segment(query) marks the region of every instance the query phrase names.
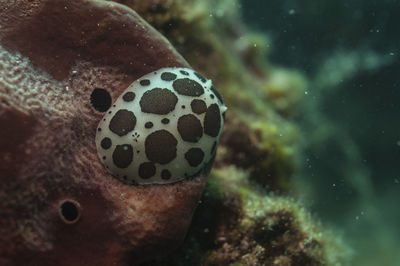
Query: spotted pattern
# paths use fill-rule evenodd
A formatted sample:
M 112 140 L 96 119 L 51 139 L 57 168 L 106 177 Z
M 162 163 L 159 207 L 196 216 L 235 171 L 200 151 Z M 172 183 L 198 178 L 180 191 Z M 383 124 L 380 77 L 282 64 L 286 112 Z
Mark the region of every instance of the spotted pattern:
M 206 134 L 213 137 L 217 137 L 219 133 L 221 125 L 221 117 L 220 110 L 217 104 L 212 104 L 207 110 L 205 115 L 204 122 L 204 130 L 205 134 Z
M 176 95 L 168 89 L 155 88 L 145 92 L 142 97 L 140 101 L 140 106 L 142 112 L 162 115 L 167 114 L 174 110 L 175 106 L 178 101 L 178 99 Z
M 109 92 L 104 89 L 99 88 L 95 88 L 92 92 L 90 98 L 90 102 L 92 106 L 96 111 L 101 112 L 105 112 L 110 108 L 112 101 L 111 97 L 109 93 Z
M 123 95 L 123 100 L 126 102 L 130 102 L 134 100 L 135 98 L 135 93 L 131 92 L 128 92 Z
M 200 121 L 195 115 L 189 114 L 187 115 L 181 116 L 178 121 L 178 131 L 183 140 L 189 142 L 193 142 L 195 143 L 199 141 L 203 134 L 203 129 Z
M 178 79 L 173 82 L 173 87 L 176 92 L 182 95 L 189 96 L 200 96 L 200 95 L 204 94 L 204 90 L 202 86 L 197 82 L 194 80 L 188 78 L 184 78 L 182 79 Z
M 109 125 L 109 128 L 111 131 L 119 136 L 123 136 L 127 134 L 131 131 L 134 130 L 136 123 L 136 118 L 133 112 L 129 111 L 125 109 L 120 109 L 122 110 L 117 111 L 115 115 L 112 118 Z
M 96 130 L 96 144 L 100 160 L 112 175 L 127 184 L 133 185 L 144 184 L 162 184 L 176 182 L 185 179 L 189 180 L 208 173 L 211 167 L 216 151 L 223 125 L 226 108 L 218 91 L 212 86 L 212 82 L 194 71 L 186 68 L 164 68 L 145 75 L 133 83 L 123 92 L 101 120 Z
M 125 145 L 117 145 L 113 152 L 112 157 L 114 164 L 119 168 L 125 168 L 129 166 L 132 163 L 133 159 L 133 151 L 132 146 L 128 144 L 123 144 Z
M 206 104 L 203 100 L 195 99 L 191 102 L 191 107 L 193 112 L 197 114 L 201 114 L 205 112 L 206 112 L 207 108 Z
M 195 167 L 199 165 L 203 160 L 204 156 L 204 153 L 202 149 L 198 148 L 190 148 L 185 154 L 185 158 L 189 164 L 190 166 Z
M 150 178 L 154 176 L 156 172 L 156 168 L 154 164 L 155 163 L 149 162 L 144 162 L 146 163 L 142 163 L 139 167 L 138 173 L 141 178 L 146 179 Z
M 145 86 L 151 85 L 150 84 L 150 80 L 146 79 L 144 79 L 140 81 L 140 85 Z
M 169 170 L 165 169 L 163 169 L 161 173 L 161 178 L 165 180 L 169 180 L 171 178 L 171 174 Z
M 106 137 L 102 139 L 101 143 L 101 147 L 106 150 L 110 148 L 112 146 L 112 142 L 110 138 Z
M 149 160 L 155 163 L 165 164 L 170 162 L 176 157 L 177 147 L 177 139 L 169 132 L 165 130 L 159 130 L 152 133 L 146 138 L 145 143 L 145 152 Z
M 167 81 L 171 81 L 176 79 L 177 75 L 173 73 L 169 72 L 163 72 L 161 75 L 161 79 Z
M 149 129 L 153 127 L 153 123 L 151 122 L 146 122 L 145 124 L 145 128 Z

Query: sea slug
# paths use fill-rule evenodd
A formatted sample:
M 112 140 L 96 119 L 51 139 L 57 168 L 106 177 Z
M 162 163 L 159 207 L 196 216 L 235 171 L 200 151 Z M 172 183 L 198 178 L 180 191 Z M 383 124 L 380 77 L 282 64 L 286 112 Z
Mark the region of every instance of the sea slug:
M 97 128 L 96 143 L 99 158 L 111 174 L 122 181 L 129 184 L 158 184 L 171 183 L 199 176 L 213 160 L 222 130 L 224 122 L 224 114 L 227 109 L 219 93 L 213 86 L 211 81 L 189 68 L 175 67 L 171 68 L 163 68 L 148 74 L 135 81 L 125 90 L 108 110 Z

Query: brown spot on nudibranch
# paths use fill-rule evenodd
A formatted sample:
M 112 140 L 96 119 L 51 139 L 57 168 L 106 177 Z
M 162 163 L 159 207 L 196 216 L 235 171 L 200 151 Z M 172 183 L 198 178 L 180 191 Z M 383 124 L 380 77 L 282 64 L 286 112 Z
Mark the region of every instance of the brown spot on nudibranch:
M 145 124 L 145 128 L 149 129 L 153 127 L 153 123 L 151 122 L 146 122 Z
M 111 131 L 119 136 L 123 136 L 130 132 L 130 131 L 134 130 L 136 123 L 136 118 L 133 112 L 129 111 L 125 109 L 121 109 L 114 115 L 110 122 L 109 128 Z
M 165 169 L 163 169 L 161 173 L 161 178 L 165 180 L 167 180 L 171 178 L 171 174 L 169 170 Z
M 106 137 L 102 139 L 101 143 L 101 147 L 104 149 L 109 149 L 111 147 L 112 143 L 111 139 L 107 137 Z
M 195 116 L 191 114 L 187 114 L 189 115 L 184 115 L 179 118 L 178 121 L 178 131 L 184 141 L 193 142 L 198 142 L 198 140 L 202 137 L 203 133 L 203 129 L 200 120 Z
M 142 112 L 155 114 L 164 115 L 169 113 L 175 109 L 175 106 L 178 100 L 177 96 L 171 91 L 167 89 L 155 88 L 145 92 L 140 100 L 140 106 Z
M 204 152 L 199 148 L 190 148 L 185 154 L 185 158 L 188 162 L 190 166 L 195 167 L 199 165 L 203 160 L 204 156 Z
M 150 80 L 146 79 L 140 81 L 140 85 L 145 86 L 151 85 L 150 84 Z
M 156 167 L 155 167 L 154 163 L 150 162 L 144 162 L 146 163 L 142 163 L 139 167 L 139 169 L 138 173 L 141 178 L 146 179 L 150 178 L 155 175 L 156 171 Z
M 171 81 L 176 79 L 177 75 L 173 73 L 169 72 L 163 72 L 161 75 L 161 79 L 165 81 Z
M 117 145 L 112 155 L 113 161 L 115 165 L 119 168 L 126 168 L 132 163 L 133 159 L 133 151 L 132 146 L 128 144 L 123 144 L 125 145 Z
M 158 130 L 148 135 L 145 141 L 145 152 L 149 160 L 155 163 L 165 164 L 171 162 L 176 157 L 177 147 L 177 140 L 174 135 L 169 132 L 165 130 Z
M 178 79 L 173 82 L 173 87 L 176 92 L 182 95 L 189 96 L 199 96 L 203 94 L 204 90 L 202 86 L 196 81 L 188 78 L 184 78 L 182 79 Z
M 221 124 L 220 110 L 217 104 L 212 104 L 207 110 L 205 115 L 204 122 L 204 133 L 208 135 L 214 137 L 218 136 L 220 130 Z
M 123 99 L 125 102 L 129 102 L 133 101 L 135 97 L 135 93 L 131 92 L 128 92 L 123 95 Z
M 195 99 L 191 102 L 191 107 L 193 112 L 197 114 L 201 114 L 205 112 L 206 112 L 207 108 L 206 104 L 203 100 Z

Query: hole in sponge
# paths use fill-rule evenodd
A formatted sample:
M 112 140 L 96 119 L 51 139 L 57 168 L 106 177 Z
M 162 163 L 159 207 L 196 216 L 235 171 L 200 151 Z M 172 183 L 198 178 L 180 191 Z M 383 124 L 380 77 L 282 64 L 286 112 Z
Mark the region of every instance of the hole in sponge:
M 79 220 L 80 216 L 80 207 L 79 203 L 73 200 L 65 200 L 61 202 L 59 209 L 60 218 L 66 223 L 71 224 L 75 223 Z
M 109 92 L 104 89 L 99 88 L 95 88 L 92 92 L 90 98 L 90 102 L 93 108 L 98 111 L 101 112 L 105 112 L 110 108 L 112 99 L 109 93 Z

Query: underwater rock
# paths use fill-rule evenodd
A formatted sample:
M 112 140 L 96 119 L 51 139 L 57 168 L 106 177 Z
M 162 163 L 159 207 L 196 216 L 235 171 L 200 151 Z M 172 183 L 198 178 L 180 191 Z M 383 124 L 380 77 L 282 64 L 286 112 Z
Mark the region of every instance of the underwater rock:
M 297 201 L 288 197 L 265 192 L 261 187 L 254 186 L 254 182 L 249 182 L 247 174 L 231 166 L 213 170 L 198 208 L 195 214 L 185 242 L 178 252 L 160 261 L 156 261 L 144 265 L 159 266 L 210 265 L 247 265 L 251 266 L 266 265 L 346 265 L 351 251 L 343 242 L 342 238 L 321 224 Z
M 207 252 L 204 257 L 203 265 L 318 265 L 341 265 L 345 262 L 348 255 L 348 248 L 343 244 L 342 240 L 333 234 L 329 229 L 325 228 L 315 220 L 301 204 L 290 198 L 266 193 L 256 188 L 249 183 L 245 174 L 240 174 L 234 167 L 227 167 L 216 170 L 210 180 L 210 186 L 216 186 L 205 197 L 217 199 L 223 203 L 218 206 L 219 210 L 215 212 L 213 230 L 208 237 L 213 239 L 215 246 L 211 251 Z M 224 191 L 215 191 L 224 186 Z M 201 219 L 197 213 L 195 219 Z
M 161 257 L 177 247 L 183 239 L 205 184 L 205 176 L 172 184 L 141 186 L 129 186 L 112 177 L 98 159 L 95 142 L 96 128 L 108 107 L 133 81 L 146 74 L 164 67 L 189 67 L 188 63 L 177 53 L 167 40 L 129 8 L 107 1 L 96 1 L 39 0 L 35 1 L 2 1 L 0 5 L 0 122 L 2 126 L 0 133 L 0 175 L 2 184 L 0 190 L 0 265 L 124 265 L 152 258 Z

